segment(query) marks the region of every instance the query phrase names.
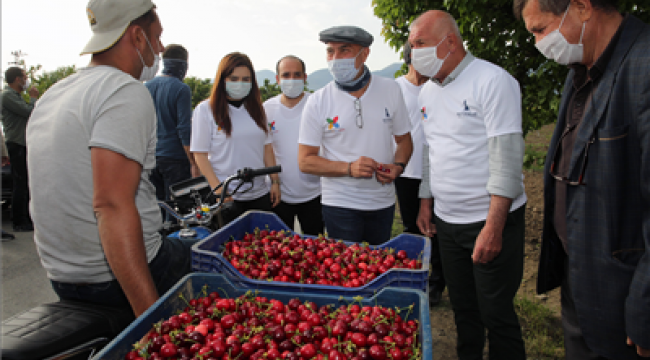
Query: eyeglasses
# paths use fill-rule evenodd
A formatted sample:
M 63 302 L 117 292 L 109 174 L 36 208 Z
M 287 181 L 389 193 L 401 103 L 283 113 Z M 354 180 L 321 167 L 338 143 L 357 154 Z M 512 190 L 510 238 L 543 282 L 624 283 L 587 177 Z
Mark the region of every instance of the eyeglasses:
M 584 180 L 584 176 L 588 160 L 588 156 L 590 145 L 595 142 L 595 138 L 593 135 L 587 143 L 585 148 L 583 151 L 582 162 L 579 174 L 577 181 L 574 181 L 569 178 L 569 176 L 562 176 L 558 175 L 555 171 L 556 163 L 556 159 L 558 152 L 558 150 L 561 146 L 562 140 L 576 128 L 576 125 L 572 125 L 566 127 L 562 135 L 558 141 L 553 154 L 552 161 L 551 165 L 549 169 L 549 174 L 556 180 L 563 182 L 568 185 L 575 186 L 581 185 L 585 185 Z M 568 155 L 571 156 L 570 152 Z
M 356 99 L 354 103 L 356 112 L 356 124 L 359 129 L 363 128 L 363 120 L 361 108 L 361 104 L 360 99 Z

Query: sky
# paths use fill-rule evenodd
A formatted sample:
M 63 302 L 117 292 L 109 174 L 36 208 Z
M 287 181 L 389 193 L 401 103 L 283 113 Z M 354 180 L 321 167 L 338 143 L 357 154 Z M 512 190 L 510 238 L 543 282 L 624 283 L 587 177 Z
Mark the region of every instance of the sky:
M 162 40 L 165 45 L 173 43 L 184 45 L 189 50 L 189 67 L 187 75 L 202 78 L 213 78 L 221 58 L 230 52 L 239 51 L 249 55 L 256 71 L 266 69 L 275 71 L 275 65 L 278 59 L 285 55 L 292 54 L 302 58 L 306 64 L 308 73 L 327 67 L 324 44 L 318 41 L 318 34 L 321 30 L 338 25 L 354 25 L 363 28 L 375 37 L 367 64 L 371 71 L 380 70 L 393 63 L 401 61 L 399 54 L 389 47 L 380 34 L 382 21 L 374 15 L 370 0 L 154 0 L 163 28 Z M 91 32 L 86 13 L 87 0 L 2 0 L 1 7 L 2 24 L 1 63 L 2 73 L 9 66 L 8 62 L 13 60 L 12 51 L 19 50 L 28 55 L 24 58 L 28 66 L 40 64 L 44 71 L 51 71 L 63 66 L 75 65 L 79 67 L 86 66 L 90 60 L 90 55 L 78 56 L 82 49 L 90 38 Z

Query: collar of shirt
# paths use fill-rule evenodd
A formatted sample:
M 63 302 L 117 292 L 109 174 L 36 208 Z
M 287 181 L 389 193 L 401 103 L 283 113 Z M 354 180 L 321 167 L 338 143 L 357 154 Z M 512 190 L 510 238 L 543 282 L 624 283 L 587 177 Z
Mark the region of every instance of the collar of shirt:
M 431 80 L 438 85 L 443 87 L 447 85 L 456 79 L 461 73 L 475 58 L 468 50 L 466 54 L 463 59 L 449 75 L 441 82 L 435 79 L 431 78 Z
M 616 32 L 603 52 L 591 68 L 589 70 L 584 64 L 574 64 L 570 66 L 575 72 L 574 88 L 578 89 L 585 85 L 585 84 L 589 79 L 596 81 L 603 75 L 614 52 L 618 44 L 623 29 L 630 15 L 626 15 L 620 25 Z

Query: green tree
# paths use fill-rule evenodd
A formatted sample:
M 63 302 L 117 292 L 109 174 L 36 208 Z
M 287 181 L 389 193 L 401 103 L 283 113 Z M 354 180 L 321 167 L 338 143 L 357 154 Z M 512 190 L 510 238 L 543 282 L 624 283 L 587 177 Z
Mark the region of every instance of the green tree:
M 265 79 L 264 81 L 264 85 L 260 87 L 260 91 L 261 97 L 263 102 L 281 93 L 281 89 L 277 83 L 271 83 L 269 79 Z
M 534 45 L 534 38 L 525 28 L 523 21 L 517 21 L 512 10 L 513 0 L 372 0 L 375 15 L 381 19 L 383 24 L 381 33 L 391 47 L 399 51 L 407 40 L 410 24 L 420 14 L 431 9 L 440 9 L 449 12 L 456 20 L 468 50 L 476 56 L 501 66 L 517 79 L 521 87 L 522 93 L 523 125 L 524 134 L 545 124 L 555 122 L 564 80 L 568 71 L 567 67 L 548 60 L 541 55 Z M 618 9 L 623 13 L 632 13 L 647 23 L 650 22 L 650 15 L 647 4 L 641 5 L 641 0 L 621 0 Z
M 34 77 L 32 81 L 39 91 L 42 94 L 57 82 L 66 77 L 76 72 L 76 65 L 60 67 L 53 71 L 49 72 L 44 72 L 41 74 Z
M 209 97 L 212 88 L 212 84 L 210 79 L 200 79 L 196 77 L 186 77 L 183 82 L 190 87 L 192 94 L 192 110 L 201 102 Z

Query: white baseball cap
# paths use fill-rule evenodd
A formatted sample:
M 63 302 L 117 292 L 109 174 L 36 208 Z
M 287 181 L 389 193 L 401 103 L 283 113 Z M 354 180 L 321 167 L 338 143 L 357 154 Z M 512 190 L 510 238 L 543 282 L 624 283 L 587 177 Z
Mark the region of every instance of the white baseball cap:
M 82 51 L 81 55 L 98 53 L 106 50 L 113 46 L 123 35 L 130 23 L 150 10 L 155 6 L 151 0 L 90 0 L 87 6 L 87 14 L 93 34 L 91 38 Z

